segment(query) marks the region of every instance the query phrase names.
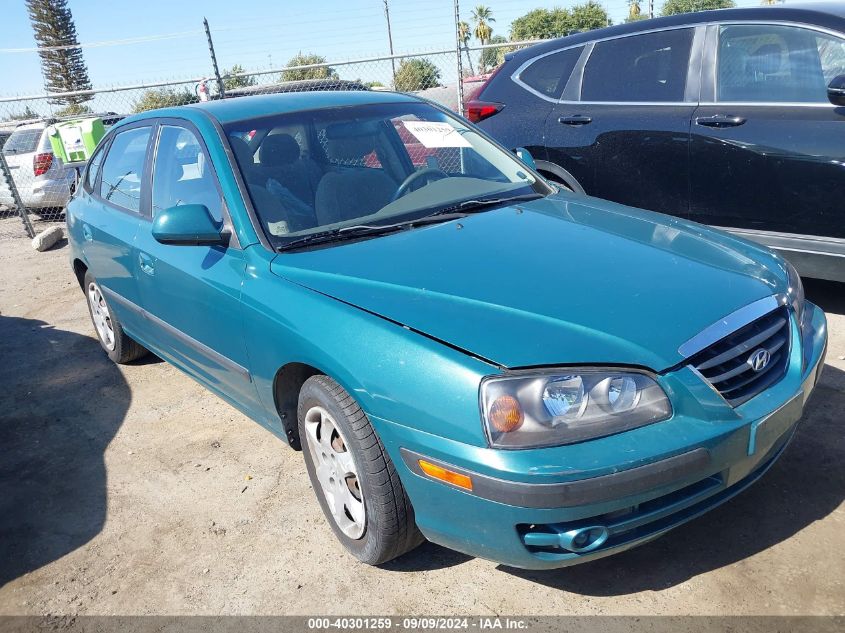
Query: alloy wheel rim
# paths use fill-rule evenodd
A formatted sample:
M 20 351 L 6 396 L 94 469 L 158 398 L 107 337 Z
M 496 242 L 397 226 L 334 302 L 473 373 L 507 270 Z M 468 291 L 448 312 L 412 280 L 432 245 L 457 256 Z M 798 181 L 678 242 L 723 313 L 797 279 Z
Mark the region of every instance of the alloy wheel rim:
M 366 523 L 366 511 L 356 465 L 345 438 L 332 416 L 322 407 L 314 406 L 305 413 L 305 427 L 306 441 L 315 469 L 316 476 L 324 498 L 335 522 L 344 534 L 354 540 L 360 539 L 364 534 Z
M 96 283 L 92 282 L 88 288 L 88 298 L 91 309 L 92 318 L 95 328 L 100 339 L 104 346 L 111 351 L 115 348 L 115 339 L 113 326 L 109 310 L 102 293 L 100 289 Z

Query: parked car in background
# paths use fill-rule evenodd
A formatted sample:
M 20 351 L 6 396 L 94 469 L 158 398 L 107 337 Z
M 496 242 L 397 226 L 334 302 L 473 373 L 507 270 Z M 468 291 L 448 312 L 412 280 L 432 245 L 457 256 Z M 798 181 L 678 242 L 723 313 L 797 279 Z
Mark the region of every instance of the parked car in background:
M 72 192 L 76 177 L 75 171 L 65 167 L 59 159 L 55 157 L 46 130 L 51 123 L 45 120 L 19 125 L 12 133 L 4 145 L 2 151 L 23 204 L 30 210 L 39 215 L 56 214 L 65 206 Z M 11 193 L 4 183 L 0 188 L 0 204 L 12 206 L 14 202 Z
M 368 89 L 365 85 L 358 81 L 333 78 L 324 78 L 320 79 L 311 79 L 287 81 L 274 84 L 266 84 L 229 89 L 225 91 L 225 97 L 229 98 L 270 94 L 278 94 L 292 92 L 305 92 L 331 90 L 358 91 L 363 91 Z
M 2 150 L 22 203 L 36 215 L 55 217 L 62 212 L 75 188 L 78 173 L 76 169 L 64 165 L 60 159 L 54 155 L 47 129 L 63 119 L 51 118 L 24 122 L 16 126 L 2 146 Z M 14 206 L 13 196 L 6 183 L 0 178 L 0 206 Z M 100 116 L 106 130 L 124 117 L 113 113 L 90 116 Z
M 103 350 L 116 362 L 130 362 L 151 349 L 304 453 L 307 473 L 328 522 L 340 542 L 360 560 L 377 565 L 411 550 L 425 537 L 448 547 L 522 568 L 558 568 L 632 548 L 720 504 L 755 482 L 784 451 L 820 374 L 827 342 L 825 315 L 805 298 L 795 268 L 766 248 L 675 218 L 557 190 L 537 174 L 527 153 L 522 162 L 462 118 L 408 94 L 360 91 L 295 93 L 216 101 L 137 114 L 112 129 L 94 154 L 67 214 L 70 258 Z M 419 166 L 411 156 L 417 143 L 432 151 Z
M 779 250 L 807 276 L 845 281 L 845 168 L 845 4 L 800 5 L 686 14 L 616 26 L 546 42 L 511 54 L 467 108 L 468 117 L 508 147 L 526 147 L 535 155 L 540 173 L 572 190 L 721 227 Z

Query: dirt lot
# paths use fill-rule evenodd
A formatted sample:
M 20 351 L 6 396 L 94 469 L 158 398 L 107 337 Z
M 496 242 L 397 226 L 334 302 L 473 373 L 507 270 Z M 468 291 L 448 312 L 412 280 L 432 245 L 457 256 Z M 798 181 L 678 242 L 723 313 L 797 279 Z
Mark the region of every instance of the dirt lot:
M 406 557 L 377 570 L 354 562 L 332 537 L 309 486 L 301 456 L 169 365 L 153 359 L 119 369 L 108 361 L 95 340 L 82 295 L 69 269 L 67 246 L 39 255 L 23 239 L 3 239 L 0 244 L 0 614 L 421 614 L 845 614 L 845 436 L 845 287 L 808 282 L 808 296 L 829 312 L 831 338 L 827 368 L 797 436 L 787 453 L 764 479 L 732 502 L 648 545 L 603 561 L 549 573 L 511 570 L 427 544 Z

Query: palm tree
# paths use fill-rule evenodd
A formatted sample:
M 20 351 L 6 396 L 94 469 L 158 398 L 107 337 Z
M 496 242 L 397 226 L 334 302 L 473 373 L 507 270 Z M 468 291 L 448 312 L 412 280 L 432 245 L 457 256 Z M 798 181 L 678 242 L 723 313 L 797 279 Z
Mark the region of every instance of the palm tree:
M 472 19 L 475 25 L 474 32 L 475 37 L 480 41 L 481 45 L 486 44 L 490 39 L 492 35 L 492 29 L 489 23 L 496 22 L 492 15 L 492 9 L 483 5 L 478 5 L 471 13 Z M 486 70 L 482 64 L 479 71 L 483 74 Z
M 471 32 L 470 25 L 464 21 L 460 21 L 458 27 L 458 35 L 464 49 L 471 74 L 475 74 L 472 64 L 471 57 L 468 48 L 468 44 L 472 34 Z
M 630 22 L 639 20 L 641 15 L 640 0 L 629 0 L 628 4 L 629 6 L 629 12 L 628 21 Z

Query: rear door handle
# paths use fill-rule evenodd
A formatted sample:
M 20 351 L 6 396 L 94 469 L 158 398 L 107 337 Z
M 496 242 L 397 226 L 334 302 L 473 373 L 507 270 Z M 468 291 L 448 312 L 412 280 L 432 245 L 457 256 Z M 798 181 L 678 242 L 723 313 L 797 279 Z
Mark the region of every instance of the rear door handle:
M 140 267 L 143 272 L 149 275 L 154 275 L 155 269 L 154 261 L 153 257 L 143 252 L 139 252 L 138 258 Z
M 732 116 L 719 114 L 707 117 L 698 117 L 695 119 L 695 123 L 702 126 L 718 128 L 734 127 L 742 125 L 746 122 L 746 118 L 738 116 Z
M 559 117 L 558 121 L 560 124 L 577 126 L 578 125 L 585 125 L 591 123 L 592 119 L 590 117 L 582 115 L 574 115 L 570 116 L 565 116 Z

